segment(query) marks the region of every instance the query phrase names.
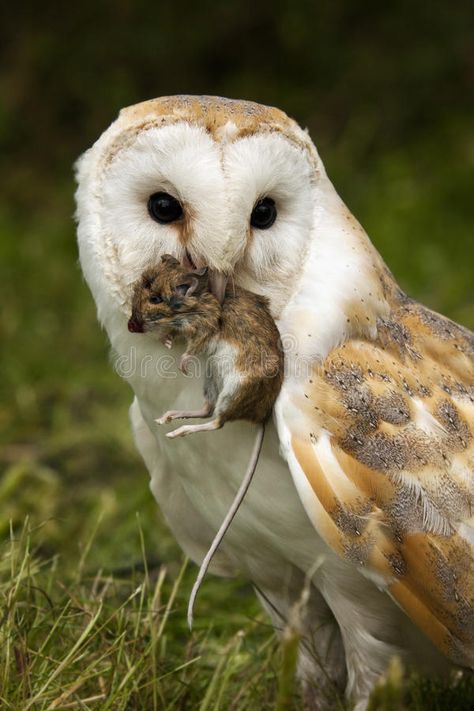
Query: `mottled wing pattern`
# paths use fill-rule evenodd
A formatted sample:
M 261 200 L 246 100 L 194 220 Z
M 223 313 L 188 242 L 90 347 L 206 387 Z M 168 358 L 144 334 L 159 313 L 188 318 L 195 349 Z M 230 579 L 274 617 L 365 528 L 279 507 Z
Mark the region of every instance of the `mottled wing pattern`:
M 301 496 L 317 530 L 334 549 L 387 591 L 432 641 L 456 663 L 474 667 L 474 334 L 408 299 L 394 308 L 391 318 L 378 321 L 378 341 L 351 340 L 333 350 L 322 366 L 315 367 L 300 391 L 292 391 L 282 413 L 290 445 L 289 463 Z

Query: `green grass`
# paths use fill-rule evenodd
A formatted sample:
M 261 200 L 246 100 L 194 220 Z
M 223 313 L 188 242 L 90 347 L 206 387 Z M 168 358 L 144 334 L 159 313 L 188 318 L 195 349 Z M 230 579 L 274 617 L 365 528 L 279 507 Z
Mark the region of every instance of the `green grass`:
M 189 580 L 186 563 L 148 566 L 143 537 L 137 525 L 137 544 L 142 547 L 142 564 L 113 574 L 102 568 L 89 568 L 88 553 L 95 545 L 93 540 L 88 541 L 68 573 L 60 557 L 45 558 L 42 552 L 31 550 L 37 534 L 27 521 L 18 538 L 12 534 L 2 547 L 0 560 L 1 640 L 0 707 L 7 709 L 147 709 L 270 708 L 276 683 L 278 650 L 274 637 L 260 617 L 252 620 L 242 614 L 230 615 L 223 628 L 217 613 L 213 627 L 207 626 L 190 634 L 186 627 L 184 614 Z M 234 585 L 233 597 L 239 597 L 238 588 Z
M 191 564 L 184 568 L 182 554 L 170 534 L 148 489 L 148 476 L 131 440 L 126 413 L 132 393 L 110 368 L 107 342 L 96 323 L 93 302 L 79 274 L 72 221 L 71 184 L 59 180 L 54 191 L 42 191 L 43 205 L 32 210 L 0 208 L 0 262 L 2 266 L 0 328 L 3 352 L 0 385 L 0 709 L 196 709 L 211 711 L 234 709 L 299 709 L 303 707 L 294 680 L 295 636 L 289 628 L 280 643 L 273 633 L 247 582 L 207 578 L 197 603 L 195 629 L 189 634 L 185 621 L 187 600 L 196 570 Z M 461 131 L 446 128 L 413 147 L 408 146 L 380 157 L 356 176 L 346 170 L 356 149 L 343 143 L 326 158 L 336 183 L 407 290 L 430 305 L 473 327 L 472 276 L 472 204 L 470 192 L 474 152 Z M 467 711 L 474 706 L 474 684 L 465 677 L 443 684 L 415 678 L 403 684 L 395 666 L 372 700 L 371 711 L 398 709 Z M 443 170 L 437 173 L 438 157 L 435 148 L 443 139 Z
M 190 633 L 186 626 L 185 613 L 192 573 L 186 560 L 163 563 L 149 561 L 143 532 L 137 515 L 134 543 L 141 556 L 128 568 L 112 571 L 90 564 L 89 557 L 97 545 L 101 525 L 95 526 L 72 560 L 54 554 L 49 558 L 35 542 L 41 540 L 49 524 L 34 528 L 28 519 L 15 535 L 13 527 L 0 549 L 0 708 L 16 711 L 64 709 L 138 710 L 197 709 L 201 711 L 271 709 L 290 711 L 303 708 L 294 679 L 298 635 L 289 623 L 279 642 L 246 589 L 239 583 L 220 582 L 219 587 L 208 581 L 202 593 L 203 602 L 195 629 Z M 460 675 L 449 684 L 406 676 L 396 659 L 372 697 L 369 711 L 446 711 L 469 711 L 474 703 L 474 682 Z M 342 711 L 345 707 L 341 699 L 336 707 Z

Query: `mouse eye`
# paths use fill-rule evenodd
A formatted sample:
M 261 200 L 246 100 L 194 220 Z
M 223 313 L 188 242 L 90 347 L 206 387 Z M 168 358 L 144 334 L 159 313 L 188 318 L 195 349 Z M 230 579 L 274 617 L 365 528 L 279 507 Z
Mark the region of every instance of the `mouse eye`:
M 269 197 L 265 197 L 258 201 L 255 205 L 251 214 L 250 222 L 252 226 L 261 229 L 267 229 L 272 226 L 276 219 L 277 215 L 277 211 L 275 201 Z
M 162 302 L 163 301 L 161 297 L 158 295 L 153 295 L 149 297 L 149 302 L 153 304 L 158 304 Z
M 177 199 L 165 192 L 158 192 L 151 195 L 148 200 L 148 212 L 153 219 L 159 223 L 164 224 L 171 223 L 181 218 L 183 214 L 183 210 L 181 204 Z

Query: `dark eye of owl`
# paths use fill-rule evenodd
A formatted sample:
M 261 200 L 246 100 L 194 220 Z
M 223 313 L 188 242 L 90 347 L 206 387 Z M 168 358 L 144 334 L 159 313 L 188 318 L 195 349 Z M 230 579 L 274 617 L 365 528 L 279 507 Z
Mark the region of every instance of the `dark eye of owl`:
M 276 219 L 277 215 L 277 211 L 274 200 L 269 197 L 265 197 L 257 202 L 251 214 L 250 222 L 252 226 L 261 229 L 267 229 L 272 226 Z
M 173 222 L 181 218 L 183 214 L 183 210 L 181 205 L 177 199 L 165 192 L 158 192 L 151 195 L 148 200 L 148 212 L 153 219 L 159 223 L 166 224 Z
M 160 296 L 156 295 L 153 295 L 149 297 L 149 302 L 153 304 L 158 304 L 162 302 L 162 298 Z

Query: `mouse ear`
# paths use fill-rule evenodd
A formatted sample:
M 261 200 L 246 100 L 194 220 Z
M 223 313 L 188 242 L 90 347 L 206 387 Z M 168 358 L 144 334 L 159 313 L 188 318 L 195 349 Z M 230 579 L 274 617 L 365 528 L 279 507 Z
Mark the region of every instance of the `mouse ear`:
M 168 266 L 179 266 L 179 262 L 176 258 L 171 255 L 167 254 L 161 256 L 161 261 Z
M 189 285 L 186 291 L 182 290 L 183 295 L 190 296 L 198 290 L 201 292 L 206 290 L 208 287 L 208 267 L 204 267 L 199 269 L 194 270 L 185 275 L 189 281 Z M 179 286 L 184 287 L 184 284 Z
M 191 274 L 190 274 L 185 277 L 190 280 L 186 283 L 183 283 L 177 286 L 174 290 L 182 296 L 189 296 L 193 294 L 197 289 L 199 285 L 199 279 Z

